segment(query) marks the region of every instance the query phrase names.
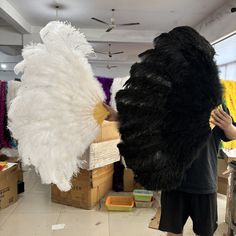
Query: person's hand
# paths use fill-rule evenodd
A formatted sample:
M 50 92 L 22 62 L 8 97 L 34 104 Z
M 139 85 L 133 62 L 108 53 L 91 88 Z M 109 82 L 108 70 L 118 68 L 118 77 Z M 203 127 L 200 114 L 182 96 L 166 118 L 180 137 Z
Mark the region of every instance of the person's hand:
M 223 110 L 222 108 L 217 108 L 213 110 L 212 114 L 212 118 L 211 123 L 217 126 L 223 130 L 226 131 L 232 128 L 233 124 L 232 125 L 232 120 L 231 116 L 224 111 Z
M 118 114 L 113 108 L 108 105 L 104 103 L 103 102 L 104 107 L 108 110 L 109 114 L 105 120 L 110 121 L 118 121 Z

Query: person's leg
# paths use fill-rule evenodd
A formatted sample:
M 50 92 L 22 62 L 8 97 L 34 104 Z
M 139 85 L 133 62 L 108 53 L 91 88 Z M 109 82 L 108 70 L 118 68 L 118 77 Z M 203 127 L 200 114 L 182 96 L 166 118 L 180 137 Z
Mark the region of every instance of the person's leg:
M 167 192 L 162 192 L 161 199 L 161 215 L 160 219 L 159 230 L 166 232 L 168 236 L 175 235 L 182 235 L 183 227 L 185 224 L 189 215 L 189 207 L 188 194 L 178 191 L 171 191 Z
M 203 236 L 213 236 L 215 231 L 217 228 L 217 195 L 216 193 L 214 194 L 193 194 L 192 200 L 191 203 L 191 208 L 190 217 L 192 218 L 193 224 L 193 230 L 196 235 Z

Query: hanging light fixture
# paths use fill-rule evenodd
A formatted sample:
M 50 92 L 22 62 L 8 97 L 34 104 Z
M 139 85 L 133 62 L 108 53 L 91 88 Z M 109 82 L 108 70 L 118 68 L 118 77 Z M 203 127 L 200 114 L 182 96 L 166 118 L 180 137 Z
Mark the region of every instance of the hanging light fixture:
M 61 6 L 57 5 L 55 6 L 56 14 L 56 20 L 58 20 L 58 14 L 60 7 Z
M 57 2 L 59 1 L 54 1 L 54 3 L 50 4 L 49 5 L 50 8 L 53 9 L 55 15 L 51 18 L 54 18 L 51 20 L 56 20 L 56 21 L 60 20 L 61 17 L 62 19 L 61 11 L 67 8 L 66 6 L 60 3 Z

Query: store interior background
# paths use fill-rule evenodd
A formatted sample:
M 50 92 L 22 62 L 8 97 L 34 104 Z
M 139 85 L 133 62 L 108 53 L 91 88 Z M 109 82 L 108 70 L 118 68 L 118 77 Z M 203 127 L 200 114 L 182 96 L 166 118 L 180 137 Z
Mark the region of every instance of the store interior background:
M 95 75 L 116 78 L 127 76 L 132 64 L 138 61 L 138 54 L 152 47 L 152 41 L 158 34 L 168 31 L 177 26 L 184 25 L 189 25 L 195 28 L 213 44 L 216 51 L 216 61 L 219 68 L 221 78 L 227 80 L 236 80 L 236 13 L 231 13 L 231 8 L 236 6 L 236 1 L 232 0 L 164 0 L 149 0 L 143 1 L 129 0 L 112 1 L 108 0 L 93 1 L 75 0 L 59 1 L 39 0 L 0 0 L 0 79 L 9 81 L 20 77 L 15 75 L 13 69 L 16 64 L 22 60 L 21 53 L 22 48 L 32 42 L 40 43 L 39 31 L 44 25 L 53 20 L 69 21 L 83 32 L 96 51 L 108 52 L 108 44 L 111 43 L 111 52 L 124 51 L 123 55 L 115 55 L 111 58 L 106 55 L 98 54 L 96 58 L 89 58 Z M 0 236 L 23 235 L 38 236 L 59 235 L 121 236 L 165 235 L 158 231 L 149 229 L 147 225 L 155 213 L 154 209 L 142 210 L 137 210 L 124 216 L 124 213 L 111 214 L 106 212 L 104 208 L 87 211 L 52 203 L 50 199 L 50 187 L 42 184 L 32 168 L 24 174 L 26 191 L 15 204 L 0 212 Z M 118 28 L 108 33 L 104 32 L 107 27 L 90 19 L 94 17 L 109 21 L 112 8 L 116 9 L 115 16 L 117 23 L 140 22 L 138 26 Z M 226 200 L 224 195 L 219 195 L 218 199 L 219 217 L 220 226 L 216 235 L 222 236 L 226 229 L 224 221 L 225 215 Z M 66 230 L 52 232 L 50 227 L 54 224 L 66 224 Z M 186 227 L 185 235 L 192 236 L 191 221 L 189 221 Z M 57 13 L 55 9 L 56 4 L 60 6 Z M 117 67 L 109 69 L 107 65 Z

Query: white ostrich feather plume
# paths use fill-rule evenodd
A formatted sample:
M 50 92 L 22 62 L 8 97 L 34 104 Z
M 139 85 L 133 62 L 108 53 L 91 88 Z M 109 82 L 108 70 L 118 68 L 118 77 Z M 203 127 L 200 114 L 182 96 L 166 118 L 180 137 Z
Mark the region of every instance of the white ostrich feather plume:
M 41 30 L 40 35 L 44 44 L 33 44 L 25 47 L 22 53 L 24 60 L 14 67 L 16 73 L 23 72 L 21 85 L 17 93 L 16 98 L 12 101 L 9 112 L 9 127 L 13 134 L 14 138 L 18 140 L 18 148 L 19 154 L 25 164 L 30 164 L 34 166 L 40 175 L 43 183 L 49 184 L 52 183 L 56 184 L 61 190 L 66 191 L 71 188 L 70 181 L 71 177 L 76 174 L 81 166 L 82 162 L 80 158 L 90 144 L 95 138 L 101 128 L 93 116 L 93 111 L 96 104 L 104 101 L 105 96 L 101 86 L 94 77 L 91 67 L 86 57 L 93 52 L 91 45 L 87 42 L 85 36 L 68 23 L 54 21 L 49 23 Z
M 117 110 L 116 105 L 115 98 L 116 94 L 119 90 L 123 89 L 123 87 L 126 82 L 129 78 L 129 76 L 125 76 L 127 77 L 119 78 L 114 78 L 111 88 L 111 106 L 116 110 Z

